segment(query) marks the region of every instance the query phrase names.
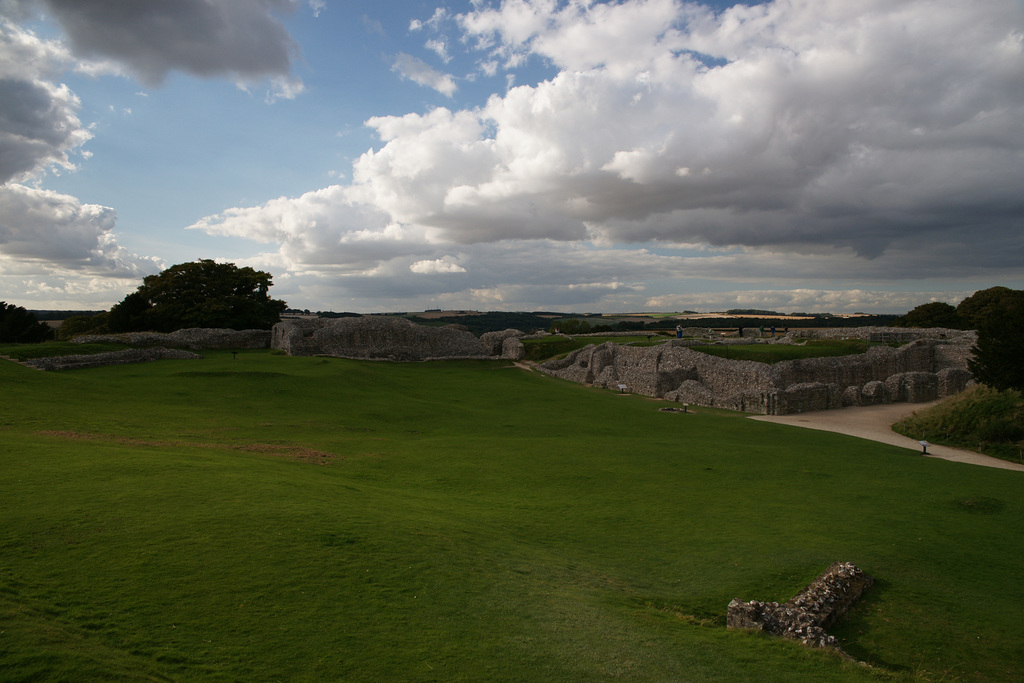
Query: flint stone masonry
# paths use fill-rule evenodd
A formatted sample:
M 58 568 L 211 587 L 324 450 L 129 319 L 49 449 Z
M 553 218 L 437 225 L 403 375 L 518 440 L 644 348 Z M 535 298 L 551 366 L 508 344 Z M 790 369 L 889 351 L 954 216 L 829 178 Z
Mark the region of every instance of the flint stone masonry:
M 291 356 L 305 356 L 322 355 L 345 358 L 402 361 L 418 361 L 463 358 L 491 358 L 488 346 L 461 326 L 428 327 L 415 324 L 403 318 L 376 316 L 365 316 L 357 318 L 348 318 L 287 321 L 276 324 L 272 330 L 271 347 L 283 351 Z
M 977 331 L 945 328 L 908 328 L 877 326 L 865 326 L 848 328 L 791 328 L 788 335 L 795 339 L 829 339 L 834 340 L 852 338 L 878 342 L 891 341 L 907 342 L 922 339 L 946 340 L 959 344 L 966 344 L 969 348 L 977 342 Z
M 524 359 L 526 354 L 525 345 L 518 338 L 512 337 L 508 337 L 503 342 L 500 356 L 505 359 L 514 360 L 518 361 Z
M 40 358 L 25 360 L 26 364 L 43 370 L 54 371 L 89 368 L 113 365 L 120 365 L 168 359 L 188 360 L 204 358 L 201 355 L 180 349 L 171 349 L 157 347 L 142 349 L 131 349 L 95 354 L 85 354 Z
M 873 578 L 852 563 L 836 562 L 803 590 L 786 603 L 732 600 L 728 606 L 727 617 L 727 627 L 731 629 L 754 629 L 797 640 L 809 646 L 839 648 L 837 640 L 824 630 L 829 627 L 845 614 L 849 609 L 873 583 Z
M 143 332 L 97 335 L 80 335 L 71 340 L 72 343 L 122 343 L 134 346 L 157 346 L 183 348 L 194 350 L 238 349 L 264 349 L 270 346 L 271 330 L 237 330 L 217 328 L 188 328 L 169 333 Z
M 655 347 L 620 346 L 610 342 L 577 350 L 564 357 L 539 365 L 540 371 L 571 381 L 617 390 L 622 383 L 632 392 L 666 400 L 771 415 L 780 415 L 861 405 L 871 405 L 895 402 L 922 402 L 951 395 L 962 390 L 973 380 L 966 364 L 971 352 L 965 343 L 974 337 L 961 336 L 959 341 L 925 337 L 899 348 L 879 345 L 860 355 L 785 361 L 773 365 L 720 358 L 688 349 L 689 340 L 672 340 Z
M 525 347 L 520 340 L 525 336 L 524 332 L 514 329 L 507 329 L 502 331 L 488 332 L 481 335 L 480 340 L 486 347 L 490 355 L 513 360 L 520 360 L 525 357 Z

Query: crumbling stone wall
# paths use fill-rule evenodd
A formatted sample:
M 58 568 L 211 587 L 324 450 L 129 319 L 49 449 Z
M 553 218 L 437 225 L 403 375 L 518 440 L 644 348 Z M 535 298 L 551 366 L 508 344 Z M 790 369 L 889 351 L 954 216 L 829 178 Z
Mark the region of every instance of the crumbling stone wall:
M 171 349 L 156 347 L 143 349 L 131 349 L 95 354 L 84 354 L 30 359 L 26 360 L 26 364 L 43 370 L 52 371 L 89 368 L 96 367 L 136 363 L 167 359 L 203 359 L 201 355 L 180 349 Z
M 849 609 L 873 583 L 873 578 L 852 563 L 836 562 L 793 598 L 786 603 L 732 600 L 728 606 L 727 617 L 727 627 L 733 629 L 754 629 L 797 640 L 809 646 L 838 648 L 838 641 L 825 630 L 845 614 Z
M 522 360 L 525 356 L 525 347 L 521 340 L 526 335 L 522 331 L 510 328 L 502 331 L 488 332 L 481 335 L 480 340 L 485 346 L 491 355 L 513 360 Z
M 217 328 L 187 328 L 170 333 L 142 332 L 96 335 L 80 335 L 71 340 L 74 343 L 121 343 L 136 346 L 157 346 L 181 348 L 196 350 L 239 349 L 264 349 L 270 346 L 271 330 L 237 330 Z
M 859 339 L 875 341 L 883 341 L 887 339 L 904 342 L 925 339 L 946 340 L 960 344 L 973 345 L 977 339 L 977 332 L 970 330 L 962 330 L 946 328 L 909 328 L 878 326 L 865 326 L 848 328 L 790 328 L 788 335 L 795 339 Z
M 938 339 L 922 339 L 897 349 L 881 345 L 859 355 L 786 361 L 771 365 L 750 361 L 735 361 L 690 350 L 688 340 L 672 340 L 656 347 L 630 347 L 608 343 L 577 350 L 562 359 L 551 360 L 539 366 L 542 371 L 568 380 L 613 389 L 624 383 L 633 392 L 667 400 L 772 415 L 779 415 L 852 406 L 896 402 L 922 402 L 958 393 L 970 383 L 972 377 L 966 366 L 971 352 L 958 348 L 967 344 Z
M 402 361 L 416 361 L 459 358 L 486 358 L 491 356 L 489 347 L 462 326 L 425 327 L 402 318 L 379 316 L 364 316 L 357 318 L 348 318 L 287 321 L 276 324 L 272 330 L 271 347 L 285 351 L 288 355 L 299 356 L 323 355 L 348 358 Z

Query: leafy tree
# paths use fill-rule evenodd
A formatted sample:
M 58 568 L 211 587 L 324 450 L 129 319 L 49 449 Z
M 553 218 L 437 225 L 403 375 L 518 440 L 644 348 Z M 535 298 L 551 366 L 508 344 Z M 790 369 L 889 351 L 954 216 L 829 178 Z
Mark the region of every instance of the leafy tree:
M 978 341 L 968 366 L 979 382 L 1000 390 L 1024 390 L 1024 291 L 1004 288 L 991 288 L 1005 290 L 982 298 L 983 303 L 976 308 L 983 316 L 978 319 Z M 983 291 L 992 293 L 992 289 Z
M 36 343 L 44 341 L 51 337 L 51 329 L 46 325 L 38 321 L 32 313 L 22 307 L 0 301 L 0 343 Z
M 246 267 L 240 268 L 233 264 L 205 260 L 175 265 L 157 275 L 147 276 L 139 288 L 111 309 L 109 323 L 112 332 L 149 330 L 165 332 L 186 328 L 268 329 L 280 320 L 280 314 L 288 305 L 283 301 L 270 298 L 269 289 L 272 285 L 272 275 Z
M 958 313 L 968 329 L 980 329 L 991 319 L 1000 314 L 1008 306 L 1024 294 L 1023 290 L 1015 290 L 1001 286 L 996 286 L 984 290 L 980 290 L 962 301 L 957 308 Z
M 571 335 L 576 334 L 585 334 L 594 331 L 593 327 L 587 322 L 583 320 L 571 318 L 563 319 L 556 322 L 549 327 L 550 332 L 557 330 L 562 333 Z
M 58 330 L 58 338 L 63 341 L 69 340 L 77 336 L 87 334 L 102 334 L 110 332 L 108 324 L 109 318 L 109 313 L 104 312 L 94 315 L 79 315 L 70 317 L 63 321 Z
M 903 316 L 894 320 L 892 324 L 899 327 L 930 328 L 935 327 L 957 329 L 962 329 L 964 324 L 955 307 L 945 302 L 932 302 L 918 306 Z

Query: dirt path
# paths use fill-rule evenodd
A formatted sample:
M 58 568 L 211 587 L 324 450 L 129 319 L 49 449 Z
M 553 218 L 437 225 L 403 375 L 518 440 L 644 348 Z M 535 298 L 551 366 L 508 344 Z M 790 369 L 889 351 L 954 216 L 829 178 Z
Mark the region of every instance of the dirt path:
M 752 416 L 751 419 L 835 432 L 921 451 L 919 441 L 893 432 L 891 426 L 907 415 L 933 405 L 937 402 L 911 404 L 903 403 L 862 407 L 854 407 L 781 416 Z M 928 456 L 952 461 L 1005 469 L 1024 471 L 1024 465 L 1003 460 L 970 451 L 931 444 L 928 448 Z

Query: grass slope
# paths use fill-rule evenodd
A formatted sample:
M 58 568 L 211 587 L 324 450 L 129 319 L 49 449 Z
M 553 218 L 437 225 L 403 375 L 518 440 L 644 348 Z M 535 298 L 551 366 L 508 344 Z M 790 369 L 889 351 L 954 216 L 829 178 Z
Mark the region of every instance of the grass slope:
M 1000 391 L 984 385 L 978 384 L 927 409 L 917 412 L 893 426 L 894 431 L 919 440 L 924 439 L 935 443 L 972 450 L 1014 462 L 1021 462 L 1024 454 L 1024 396 L 1017 390 Z
M 1024 524 L 1024 479 L 1019 474 L 915 457 L 913 452 L 832 434 L 750 421 L 737 414 L 708 410 L 683 415 L 659 413 L 657 401 L 581 387 L 493 362 L 395 364 L 224 352 L 206 358 L 48 374 L 0 362 L 3 402 L 0 429 L 0 680 L 544 680 L 831 681 L 926 679 L 1006 680 L 1024 668 L 1017 635 Z M 878 581 L 834 633 L 867 668 L 787 642 L 724 629 L 724 612 L 731 598 L 785 601 L 834 560 L 853 560 Z

